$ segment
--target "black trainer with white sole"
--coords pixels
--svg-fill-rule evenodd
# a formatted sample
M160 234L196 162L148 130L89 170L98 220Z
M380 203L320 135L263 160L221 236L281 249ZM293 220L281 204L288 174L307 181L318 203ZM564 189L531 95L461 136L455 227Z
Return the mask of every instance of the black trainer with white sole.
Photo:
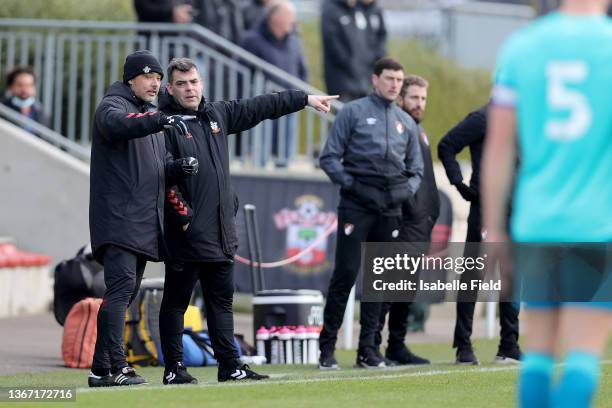
M126 386L137 385L148 384L146 380L135 372L135 370L131 367L126 366L111 375L113 383L113 386Z
M456 356L456 364L461 365L479 365L480 363L473 350L472 347L463 347L457 349Z
M112 377L109 372L109 374L103 376L99 376L94 374L90 370L88 377L88 386L91 387L109 387L114 385L113 380L112 382Z
M403 346L405 347L394 350L387 349L385 354L385 358L391 361L395 365L426 365L431 364L429 360L416 355L410 351L407 347Z
M220 367L218 373L218 381L221 382L231 381L254 380L262 380L270 378L268 375L259 374L250 369L250 367L246 364L241 364L243 365L235 366L230 369Z
M164 385L192 384L196 384L198 383L197 379L190 375L187 371L185 366L181 361L171 367L165 369L162 381Z
M509 350L503 350L499 349L494 361L495 363L502 364L519 364L522 357L522 353L519 347Z
M319 360L319 369L324 370L338 370L339 366L333 351L329 352L330 351L322 351Z
M376 349L372 348L366 348L359 351L357 356L356 363L356 367L363 368L371 369L380 368L386 368L387 366L382 356Z

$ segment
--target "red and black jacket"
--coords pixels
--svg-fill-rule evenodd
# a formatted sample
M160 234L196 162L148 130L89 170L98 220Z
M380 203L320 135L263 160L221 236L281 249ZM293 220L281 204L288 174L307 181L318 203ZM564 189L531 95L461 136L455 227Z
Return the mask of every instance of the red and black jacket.
M138 99L127 84L116 82L109 89L95 112L93 127L90 182L90 205L89 212L90 232L93 251L96 260L103 262L104 248L111 243L145 256L153 261L163 258L163 244L161 244L164 205L166 148L158 111L153 106Z

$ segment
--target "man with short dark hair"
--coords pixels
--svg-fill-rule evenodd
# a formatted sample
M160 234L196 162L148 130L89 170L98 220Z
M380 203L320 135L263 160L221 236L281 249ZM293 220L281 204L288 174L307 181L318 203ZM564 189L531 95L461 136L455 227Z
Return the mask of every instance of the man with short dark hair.
M188 124L189 134L185 135L173 130L167 131L166 148L176 157L195 155L201 158L200 171L195 177L181 181L167 191L166 232L171 261L166 262L166 276L160 314L160 333L165 365L163 384L192 384L198 382L184 368L182 343L183 317L195 285L199 281L201 285L207 312L208 326L215 357L219 363L218 381L260 380L268 377L256 373L240 362L234 339L232 300L234 288L233 279L233 265L237 242L235 216L238 210L238 199L231 187L229 167L228 135L248 130L264 120L276 118L302 109L307 105L325 113L330 110L330 100L338 97L308 95L301 91L292 90L235 101L206 102L203 98L203 82L194 61L185 58L171 60L168 69L168 94L160 96L160 108L170 115L195 115L198 119Z
M98 315L97 338L92 367L88 380L89 387L137 385L147 382L127 365L123 344L126 309L137 294L147 261L159 261L164 255L162 235L165 178L178 179L197 172L197 161L193 158L167 160L163 132L164 127L172 127L183 134L187 134L186 118L179 116L167 116L154 109L152 104L158 93L163 72L158 60L149 51L138 51L127 56L124 67L123 81L112 84L95 112L93 127L91 160L89 224L93 254L96 260L104 265L104 275L106 290Z
M424 78L416 75L409 75L404 80L397 102L400 107L414 119L418 127L418 139L424 165L423 179L414 197L414 206L407 203L402 207L402 226L400 230L400 240L416 250L423 251L427 249L423 245L431 241L431 234L439 213L440 202L434 173L429 141L427 136L421 125L427 103L428 83ZM408 302L384 302L382 308L380 318L380 327L375 341L378 347L382 342L382 332L388 311L388 326L389 332L388 345L385 351L385 358L394 364L401 365L417 365L430 364L429 360L420 357L411 352L405 344L405 339L408 328L408 317L412 308L419 304ZM428 305L418 305L424 308Z
M404 76L404 69L400 63L390 58L384 58L376 62L371 79L375 90L371 95L348 103L337 116L320 158L321 167L335 184L340 185L341 200L338 209L338 224L335 266L329 286L324 313L324 326L320 336L320 369L338 369L334 353L338 331L344 316L347 300L358 275L360 263L360 248L362 242L398 242L401 223L402 204L412 202L423 175L423 162L418 144L418 129L413 119L398 107L395 101L399 94ZM357 366L367 368L378 368L387 366L375 343L382 303L362 301L360 317L361 329L357 359Z
M31 67L23 66L14 69L7 74L6 84L9 95L2 103L25 116L47 127L50 127L50 119L39 102L36 99L36 75Z

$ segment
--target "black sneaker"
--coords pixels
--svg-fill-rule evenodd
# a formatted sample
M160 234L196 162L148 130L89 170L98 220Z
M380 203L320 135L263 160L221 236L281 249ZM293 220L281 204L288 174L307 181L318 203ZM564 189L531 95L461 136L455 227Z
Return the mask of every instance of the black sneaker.
M385 355L386 358L394 363L394 365L426 365L431 364L429 360L416 355L411 352L406 346L397 350L391 350L387 349Z
M375 349L375 350L378 357L384 361L386 367L391 367L396 365L393 361L382 355L382 354L378 348Z
M111 375L111 379L113 383L112 386L124 386L137 385L148 384L146 380L142 377L137 374L133 368L126 366Z
M470 347L464 347L462 348L458 348L456 354L456 364L463 365L478 365L480 364L478 359L475 355L473 349Z
M88 386L91 387L109 387L114 385L111 374L110 373L104 376L98 376L94 374L90 370L88 377Z
M519 347L515 348L510 350L505 350L499 349L494 361L499 364L519 364L522 357L522 353Z
M319 369L324 370L338 370L339 366L333 351L322 351L319 360Z
M165 369L162 381L164 385L189 384L196 384L198 383L197 379L190 375L187 371L185 366L181 361L169 369L167 368Z
M376 349L368 347L362 350L358 351L356 362L356 367L367 368L385 368L386 366L384 359L380 357Z
M243 364L230 369L224 369L220 367L218 373L218 381L221 382L229 381L254 380L262 380L270 378L268 375L259 374L250 369L250 368L247 364Z

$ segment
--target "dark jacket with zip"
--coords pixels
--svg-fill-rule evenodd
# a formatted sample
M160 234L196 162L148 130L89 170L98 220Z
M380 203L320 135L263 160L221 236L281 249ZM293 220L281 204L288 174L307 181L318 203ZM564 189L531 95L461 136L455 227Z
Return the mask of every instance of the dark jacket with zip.
M167 130L167 149L175 158L191 156L198 158L200 165L198 174L182 181L176 186L188 208L192 208L193 214L187 230L183 231L181 223L176 222L173 205L166 205L167 216L166 235L171 260L193 262L232 261L238 244L235 226L235 215L238 209L238 200L231 187L229 167L228 135L248 130L266 119L275 119L281 116L301 110L306 106L307 96L303 91L292 90L236 101L207 103L203 101L196 112L197 121L188 121L190 134L184 137L174 130ZM183 108L176 103L173 98L166 94L160 97L160 107L166 114L184 114L193 115L194 111Z
M161 239L162 235L165 182L165 170L166 148L158 113L153 106L138 99L127 84L115 82L109 89L95 112L93 126L91 161L89 222L93 254L97 261L103 262L104 248L110 244L127 249L153 260L160 260L163 255Z
M431 152L428 138L423 128L418 124L419 134L418 138L424 166L424 171L421 183L415 195L413 205L404 204L402 211L403 226L411 225L420 227L410 229L414 236L406 237L415 242L426 242L430 240L431 230L439 217L440 207L440 203L439 194L435 177Z
M423 161L418 142L419 129L413 119L393 102L388 101L373 92L371 95L346 104L336 117L329 136L320 156L320 165L333 182L341 186L341 195L357 205L355 209L400 216L402 204L406 201L411 201L420 184L423 173Z

